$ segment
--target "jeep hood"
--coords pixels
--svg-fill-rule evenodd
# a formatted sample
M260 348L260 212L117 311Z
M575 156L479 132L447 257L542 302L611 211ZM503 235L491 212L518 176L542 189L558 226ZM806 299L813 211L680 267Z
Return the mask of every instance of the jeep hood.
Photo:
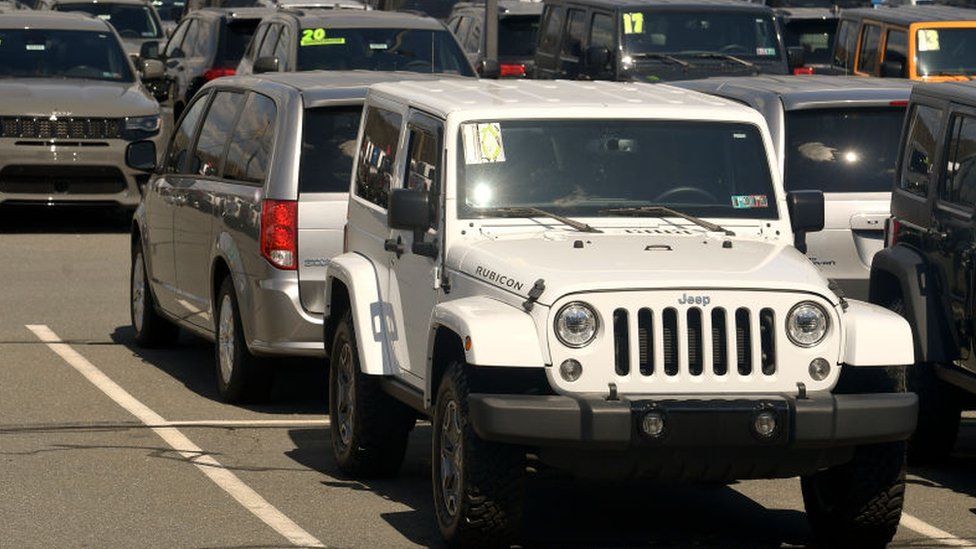
M696 288L761 289L812 292L836 302L831 292L826 292L827 281L807 258L794 248L783 243L744 239L704 233L683 235L588 234L559 232L525 237L480 241L452 250L447 265L477 280L526 297L538 279L545 281L545 290L538 302L549 305L564 295L581 292L598 291Z
M158 105L141 87L138 82L104 82L84 79L52 78L35 79L0 80L0 114L8 116L31 116L48 117L57 112L59 116L82 117L100 117L115 118L129 116L146 116L160 113Z

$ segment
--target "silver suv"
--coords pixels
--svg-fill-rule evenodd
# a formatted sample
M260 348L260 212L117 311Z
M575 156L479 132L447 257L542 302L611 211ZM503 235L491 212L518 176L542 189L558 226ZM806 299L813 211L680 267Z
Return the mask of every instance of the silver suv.
M188 103L134 218L132 229L131 317L137 343L145 347L173 342L178 327L215 341L218 387L226 401L260 400L268 395L272 371L263 365L260 357L287 355L323 356L322 329L324 266L328 258L341 252L349 182L363 98L370 83L410 77L385 73L297 73L258 79L251 77L222 78L209 83Z
M23 10L0 15L0 186L0 203L56 203L77 202L111 204L134 208L140 200L140 188L150 175L144 170L127 166L125 159L132 143L148 141L152 150L160 136L159 106L140 82L137 72L123 50L116 33L107 22L89 16ZM145 77L162 75L162 66L159 61L141 63Z
M851 78L839 76L810 76L802 78L771 76L720 78L680 82L674 85L706 92L744 103L760 111L768 123L787 191L810 189L823 191L825 199L825 230L807 236L808 257L848 295L860 299L867 299L870 268L873 256L883 248L884 221L888 216L901 127L912 85L908 80Z

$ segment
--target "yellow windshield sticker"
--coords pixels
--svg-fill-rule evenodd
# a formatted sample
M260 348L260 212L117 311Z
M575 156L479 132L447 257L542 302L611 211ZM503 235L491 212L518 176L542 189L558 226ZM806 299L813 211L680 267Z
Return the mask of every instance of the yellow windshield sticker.
M623 14L624 34L644 34L644 14L641 12L634 12L632 13L627 13Z
M918 31L918 51L922 52L927 51L936 51L940 50L939 37L939 31L935 29L923 29Z
M483 123L479 124L464 124L461 128L462 136L465 152L465 164L476 164L502 162L506 160L502 135L499 123Z
M341 37L335 38L327 38L325 29L321 28L315 29L302 29L302 37L300 41L300 46L345 45L345 38Z

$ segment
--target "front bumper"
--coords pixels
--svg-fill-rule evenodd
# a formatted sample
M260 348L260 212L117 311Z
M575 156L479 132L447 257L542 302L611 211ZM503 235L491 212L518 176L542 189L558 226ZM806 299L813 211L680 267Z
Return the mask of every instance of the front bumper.
M634 448L772 447L796 450L845 447L907 439L915 429L918 401L914 393L852 394L810 393L803 399L785 395L738 395L725 398L716 396L658 395L631 399L607 400L600 396L586 397L480 394L469 394L469 408L474 429L481 439L542 447L575 447L591 449L624 450ZM777 417L777 431L767 439L758 435L753 430L755 416L759 411L769 411ZM665 429L659 437L649 437L641 432L640 423L644 415L652 410L664 417Z

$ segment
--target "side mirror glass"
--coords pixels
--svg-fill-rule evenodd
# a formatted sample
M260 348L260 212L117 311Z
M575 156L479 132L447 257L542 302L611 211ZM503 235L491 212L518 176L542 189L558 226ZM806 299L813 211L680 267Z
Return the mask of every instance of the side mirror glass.
M161 60L155 59L143 59L140 63L140 72L144 81L159 80L163 78L165 74L165 68Z
M483 78L489 78L496 79L500 77L500 66L498 61L494 59L483 59L478 62L478 64L476 68L479 75Z
M406 188L392 189L389 197L388 218L388 223L391 228L402 230L426 230L430 223L431 217L431 212L429 200L429 194L426 190Z
M279 72L279 61L277 57L259 57L254 61L252 71L255 74L271 72Z
M890 60L886 60L882 63L881 70L881 77L904 78L908 75L905 74L905 65L903 61L898 59Z
M800 252L805 254L807 250L805 237L807 232L816 232L823 229L825 220L825 206L823 192L818 190L802 190L787 193L787 206L791 221L791 227L794 233L794 245Z
M158 41L150 41L142 44L140 48L139 57L144 60L151 59L160 59L160 47Z
M603 72L611 62L612 58L610 50L602 46L589 46L584 53L584 65L583 69L586 74L593 75Z
M126 165L134 169L145 171L151 171L155 169L156 165L156 151L155 144L151 141L138 141L128 145L126 149L125 159Z
M802 67L805 65L805 54L803 46L792 46L787 48L787 53L788 67L791 69Z

